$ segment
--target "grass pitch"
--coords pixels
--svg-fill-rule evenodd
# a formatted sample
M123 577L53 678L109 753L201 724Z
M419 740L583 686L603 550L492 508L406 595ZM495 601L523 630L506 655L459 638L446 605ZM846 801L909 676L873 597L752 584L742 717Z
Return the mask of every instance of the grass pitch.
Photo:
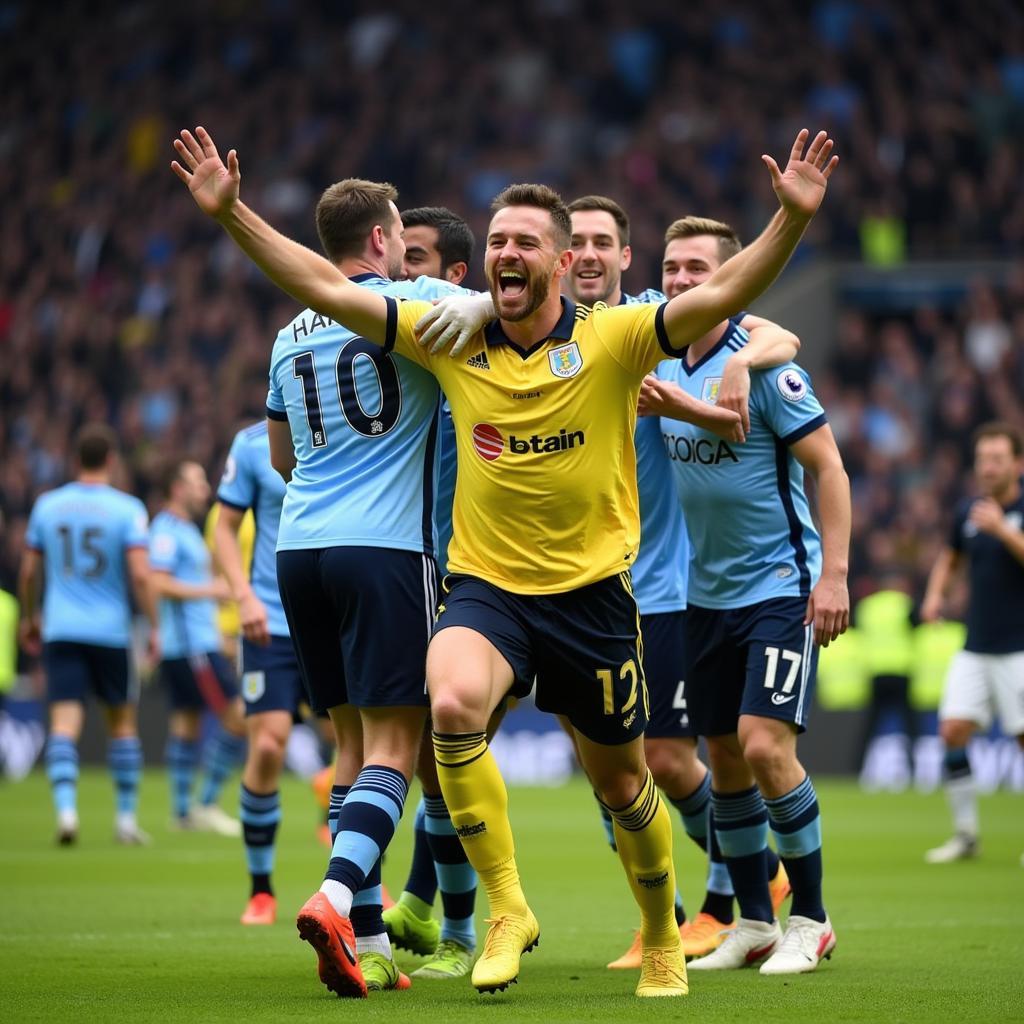
M691 976L691 995L686 999L636 1000L634 974L603 968L630 942L635 916L618 861L605 846L593 800L581 781L560 789L514 789L511 808L526 891L542 925L541 947L525 958L519 984L496 996L480 996L464 982L416 982L409 992L378 994L365 1001L337 1000L318 984L314 953L297 939L292 916L321 879L327 855L314 838L316 812L307 786L286 780L275 879L281 920L272 928L243 928L237 922L248 893L241 842L208 835L170 833L167 827L167 783L162 773L150 772L144 780L141 820L156 842L149 848L120 848L112 840L112 791L105 773L90 770L81 779L81 839L75 848L56 848L48 787L42 774L0 789L0 1019L12 1022L101 1022L424 1021L450 1022L695 1020L700 1022L997 1021L1024 1020L1024 867L1024 816L1020 797L1000 794L982 800L984 855L976 862L929 868L922 863L923 850L947 837L948 819L941 795L864 795L847 783L819 782L825 834L826 900L839 938L836 954L813 975L786 979L761 978L755 971ZM698 910L705 867L695 847L677 830L677 865L688 910ZM410 850L411 814L407 813L385 866L385 879L394 894L400 890ZM229 809L237 804L233 788L223 801ZM398 957L409 970L417 961Z

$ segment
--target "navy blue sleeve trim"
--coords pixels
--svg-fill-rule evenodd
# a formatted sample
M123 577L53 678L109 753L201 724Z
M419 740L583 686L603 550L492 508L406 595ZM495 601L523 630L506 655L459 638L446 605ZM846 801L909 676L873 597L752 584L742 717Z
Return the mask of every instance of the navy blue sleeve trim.
M218 503L243 513L249 511L249 506L241 505L225 498L218 493L217 498Z
M288 420L287 411L281 411L268 407L266 409L266 415L269 419L280 422L284 422Z
M398 308L397 301L392 297L384 295L387 312L385 334L384 352L389 353L394 350L397 334L397 330Z
M670 358L682 358L685 349L677 349L673 348L669 340L664 323L664 315L665 309L668 303L665 302L658 306L655 316L655 330L658 341L661 348Z
M790 446L827 423L827 415L823 412L817 416L780 439L784 445Z

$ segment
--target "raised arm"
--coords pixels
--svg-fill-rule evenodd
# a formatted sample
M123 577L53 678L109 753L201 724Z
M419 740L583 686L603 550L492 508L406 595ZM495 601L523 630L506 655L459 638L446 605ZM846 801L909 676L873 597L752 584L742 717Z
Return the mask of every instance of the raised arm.
M738 254L727 261L704 283L672 299L665 308L664 323L671 346L682 349L703 336L723 320L745 307L765 291L783 269L824 197L828 179L838 162L838 157L831 156L833 141L820 131L804 154L809 133L805 128L797 135L785 170L781 171L772 157L764 155L762 159L771 173L773 187L780 202L780 208L760 236Z
M278 232L242 203L239 197L240 171L236 150L228 151L226 167L209 133L203 127L197 127L195 135L184 129L174 146L182 162L172 161L171 167L188 188L201 211L219 222L236 243L273 282L302 304L330 317L371 342L385 344L388 307L384 297L354 284L336 267L323 257Z

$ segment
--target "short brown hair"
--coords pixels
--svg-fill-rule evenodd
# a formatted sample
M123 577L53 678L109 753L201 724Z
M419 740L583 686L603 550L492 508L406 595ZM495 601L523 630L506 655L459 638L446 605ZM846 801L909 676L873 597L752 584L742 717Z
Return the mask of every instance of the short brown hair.
M722 264L742 250L742 243L733 228L727 224L712 219L688 215L673 222L665 233L665 245L676 239L703 236L713 236L718 238L719 257Z
M112 454L118 447L116 434L108 425L99 423L85 424L78 433L76 440L76 455L80 467L85 470L94 470L103 468Z
M572 230L569 212L561 196L554 190L544 184L514 184L509 186L496 196L491 205L492 215L505 207L518 206L536 207L548 211L552 219L554 240L559 248L566 249L570 247Z
M169 499L175 484L182 479L184 468L188 465L194 463L195 459L179 456L172 456L165 459L160 463L157 474L157 482L162 496Z
M353 178L335 183L325 190L316 207L316 225L322 247L330 261L338 263L341 259L360 255L373 228L378 225L389 231L394 221L394 212L390 204L397 201L398 193L394 185Z
M626 247L630 241L630 224L628 216L620 205L614 200L608 197L599 195L587 195L576 199L567 206L569 213L589 211L600 211L610 213L617 227L621 247Z
M1012 424L1006 421L991 421L981 425L975 430L972 441L974 449L982 439L997 437L1004 437L1009 440L1014 457L1019 459L1024 452L1024 440L1020 431Z

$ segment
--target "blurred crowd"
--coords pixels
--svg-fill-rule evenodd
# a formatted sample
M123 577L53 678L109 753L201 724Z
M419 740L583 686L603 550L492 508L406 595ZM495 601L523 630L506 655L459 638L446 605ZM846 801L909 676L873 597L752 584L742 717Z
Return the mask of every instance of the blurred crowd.
M245 196L284 231L315 245L311 210L323 186L351 174L394 181L405 205L448 204L482 233L491 196L511 180L545 180L572 196L595 191L619 198L633 217L633 290L657 284L663 227L686 212L730 220L748 239L773 209L761 152L783 157L798 126L825 126L837 136L843 163L798 259L825 253L891 265L910 258L1009 256L1024 246L1024 16L1016 0L954 5L922 0L736 0L679 5L668 0L526 0L512 8L455 0L438 6L346 0L329 5L243 0L42 5L6 0L0 6L0 184L4 214L0 245L0 584L7 583L34 495L66 479L69 438L84 419L115 423L126 453L124 485L154 504L154 467L163 453L188 453L217 474L235 428L263 414L269 346L294 307L259 277L194 209L168 167L175 130L201 123L240 152ZM857 517L854 571L859 578L895 563L917 577L930 559L963 476L969 427L995 413L1021 422L1024 378L1024 272L998 292L980 281L955 315L922 309L914 318L885 321L852 311L843 319L830 372L818 384L854 478Z

